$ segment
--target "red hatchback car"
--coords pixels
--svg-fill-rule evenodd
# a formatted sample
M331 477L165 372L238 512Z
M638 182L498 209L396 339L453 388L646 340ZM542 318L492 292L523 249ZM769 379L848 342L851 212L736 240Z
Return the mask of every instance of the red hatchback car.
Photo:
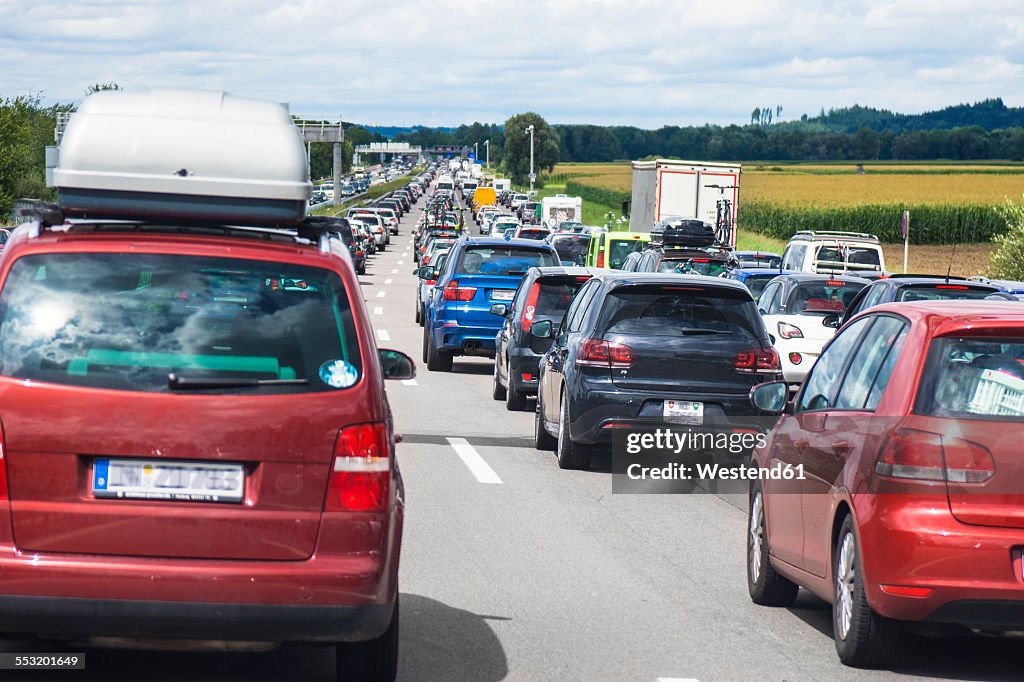
M410 378L415 369L406 355L378 350L350 258L342 241L324 233L318 241L284 230L146 225L138 222L84 221L51 226L36 224L17 229L0 256L0 439L0 631L86 641L107 637L264 642L321 642L338 644L339 678L393 679L398 639L398 574L404 502L383 378Z
M1024 631L1024 458L1020 446L1024 428L1024 307L1017 303L957 301L882 305L855 317L826 347L793 402L786 404L784 383L762 384L751 392L757 406L784 414L754 457L761 470L788 465L803 475L802 480L772 480L763 476L751 487L747 574L750 595L757 604L791 605L800 585L833 604L834 641L841 661L854 666L881 666L896 647L902 621L922 621L987 632Z

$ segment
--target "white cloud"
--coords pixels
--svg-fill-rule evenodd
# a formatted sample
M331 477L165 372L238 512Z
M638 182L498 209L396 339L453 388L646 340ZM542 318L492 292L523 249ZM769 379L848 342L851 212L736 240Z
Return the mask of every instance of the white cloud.
M912 112L999 95L1016 106L1024 100L1024 4L1017 0L900 0L895 2L744 0L716 3L645 0L480 1L438 0L431 2L348 0L186 2L181 0L81 1L0 0L0 96L41 89L49 100L78 100L89 83L114 79L126 87L157 85L212 87L289 102L295 112L342 114L346 119L383 124L455 124L480 119L499 121L516 112L534 109L552 121L647 125L745 122L752 107L782 105L786 117L855 103Z

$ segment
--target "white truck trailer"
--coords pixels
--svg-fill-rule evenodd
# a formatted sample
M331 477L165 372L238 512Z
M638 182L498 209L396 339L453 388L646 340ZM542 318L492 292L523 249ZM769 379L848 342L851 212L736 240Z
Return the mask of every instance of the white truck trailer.
M735 226L738 207L741 165L737 163L696 162L658 159L651 161L633 161L632 196L630 215L630 231L647 232L659 221L670 218L699 219L716 226L720 240L734 247L736 235Z
M551 197L545 197L541 199L541 206L540 223L553 230L564 221L581 222L582 214L582 199L578 197L570 197L564 194L558 194Z

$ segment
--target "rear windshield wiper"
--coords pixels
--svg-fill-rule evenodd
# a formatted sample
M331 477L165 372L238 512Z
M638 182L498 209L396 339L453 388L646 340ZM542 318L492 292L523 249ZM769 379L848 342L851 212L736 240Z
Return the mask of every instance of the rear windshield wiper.
M274 379L240 378L183 377L171 372L168 376L168 387L173 390L201 390L205 389L289 385L308 385L308 379Z
M690 328L691 329L684 329L680 330L682 335L696 335L719 334L729 334L732 332L712 329Z

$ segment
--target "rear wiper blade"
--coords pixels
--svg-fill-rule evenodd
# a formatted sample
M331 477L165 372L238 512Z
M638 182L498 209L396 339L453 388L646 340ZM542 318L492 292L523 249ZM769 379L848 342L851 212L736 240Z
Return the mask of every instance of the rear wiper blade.
M168 376L168 387L173 390L198 390L216 388L250 387L263 386L294 385L303 385L308 384L308 379L273 379L239 378L183 377L171 372Z
M680 330L682 335L695 335L718 334L729 334L730 332L721 330L707 329L691 328L693 329L684 329Z

